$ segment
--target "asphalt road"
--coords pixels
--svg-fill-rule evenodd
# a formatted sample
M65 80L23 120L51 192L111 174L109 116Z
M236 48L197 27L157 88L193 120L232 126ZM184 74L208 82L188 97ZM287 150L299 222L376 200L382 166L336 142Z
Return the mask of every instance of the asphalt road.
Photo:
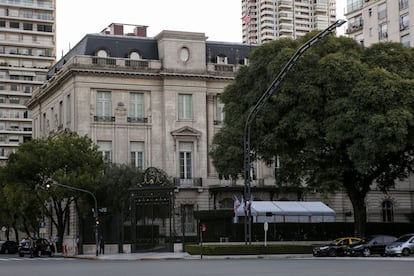
M374 259L360 258L303 258L265 259L250 259L214 260L210 259L196 260L171 260L121 261L91 260L56 258L4 258L0 255L0 276L20 276L24 275L37 276L115 276L133 275L146 276L230 276L259 276L292 275L319 276L344 275L385 276L412 275L414 270L414 261L395 258L378 258Z

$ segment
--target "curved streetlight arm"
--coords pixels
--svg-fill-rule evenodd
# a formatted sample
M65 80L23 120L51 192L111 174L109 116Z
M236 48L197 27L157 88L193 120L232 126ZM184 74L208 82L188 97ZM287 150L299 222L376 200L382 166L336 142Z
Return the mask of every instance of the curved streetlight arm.
M250 137L250 133L251 125L257 114L279 86L283 79L295 64L305 51L346 22L345 20L340 19L335 22L303 44L295 53L288 62L282 69L258 101L250 111L245 124L244 133L244 172L245 184L244 188L245 208L245 243L251 243L251 172L251 160Z
M46 185L54 186L58 186L66 188L72 190L83 192L88 194L92 196L94 200L94 209L95 229L95 234L96 252L96 256L98 256L99 240L98 236L99 232L99 220L98 216L99 216L97 200L95 195L91 192L87 190L67 185L63 184L57 182L52 180L48 180L47 182L46 180Z

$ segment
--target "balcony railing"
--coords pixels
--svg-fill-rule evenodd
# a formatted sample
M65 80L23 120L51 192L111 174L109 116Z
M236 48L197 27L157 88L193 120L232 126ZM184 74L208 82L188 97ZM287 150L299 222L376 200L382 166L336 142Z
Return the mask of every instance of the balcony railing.
M174 186L179 187L201 187L202 185L202 178L192 178L186 179L178 178L174 178Z
M94 121L109 122L113 122L115 121L115 117L113 116L94 116Z
M136 117L127 117L127 122L138 123L148 123L148 118Z

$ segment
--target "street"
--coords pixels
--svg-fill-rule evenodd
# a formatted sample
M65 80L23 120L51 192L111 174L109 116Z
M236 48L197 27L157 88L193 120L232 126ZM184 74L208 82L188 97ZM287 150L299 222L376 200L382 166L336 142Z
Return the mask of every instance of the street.
M83 275L92 276L125 276L129 275L150 276L161 276L165 275L172 276L245 276L304 275L308 276L349 275L382 276L397 275L411 275L414 270L414 264L413 257L407 258L300 258L258 259L238 259L168 260L124 261L88 260L65 258L33 258L5 257L0 255L0 276L19 276L23 275L40 276L79 276Z

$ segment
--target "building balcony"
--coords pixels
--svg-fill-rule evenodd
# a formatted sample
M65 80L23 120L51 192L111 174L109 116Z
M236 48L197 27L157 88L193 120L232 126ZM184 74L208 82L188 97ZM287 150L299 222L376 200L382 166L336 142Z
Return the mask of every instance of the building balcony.
M115 122L115 117L113 116L94 116L94 121L99 122Z
M175 187L184 188L195 188L202 187L202 178L192 178L184 179L176 177L175 179L174 177L174 185Z
M148 123L148 118L134 117L127 117L127 122L134 123Z

